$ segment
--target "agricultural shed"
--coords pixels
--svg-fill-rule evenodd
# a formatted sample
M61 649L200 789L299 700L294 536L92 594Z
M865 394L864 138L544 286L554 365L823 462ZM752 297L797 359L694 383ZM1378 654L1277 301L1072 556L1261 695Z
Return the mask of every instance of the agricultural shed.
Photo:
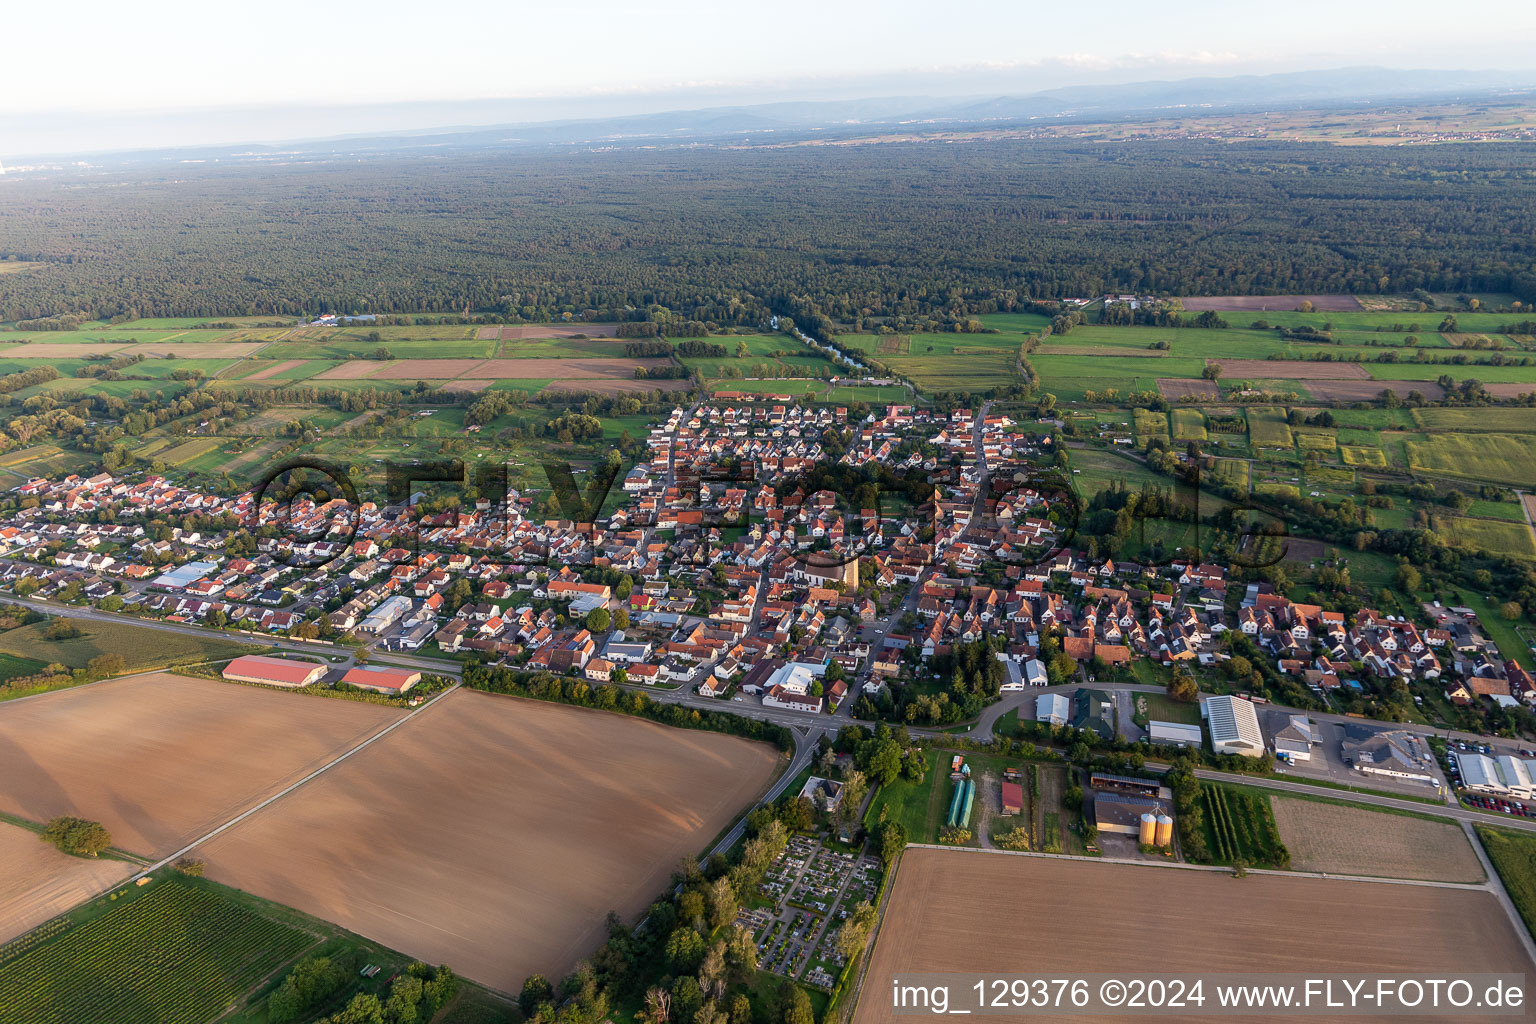
M1202 734L1199 725L1161 721L1149 721L1148 730L1150 741L1157 745L1176 745L1198 747L1202 744Z
M324 664L302 659L288 659L255 655L247 655L234 659L222 671L223 678L234 681L295 688L311 685L321 679L327 670Z
M343 676L342 683L370 691L393 695L402 694L418 683L421 677L421 671L409 669L370 665L354 667Z
M1148 797L1132 796L1102 791L1095 794L1093 804L1095 823L1100 832L1131 835L1139 835L1141 818L1144 813L1168 814L1166 802Z

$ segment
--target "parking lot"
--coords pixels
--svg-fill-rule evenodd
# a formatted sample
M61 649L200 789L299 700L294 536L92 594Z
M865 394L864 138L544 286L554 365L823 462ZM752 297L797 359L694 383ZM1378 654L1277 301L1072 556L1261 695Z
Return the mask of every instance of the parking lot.
M1464 792L1458 792L1461 802L1469 807L1497 814L1536 819L1536 801L1523 800L1510 796ZM1513 746L1508 750L1502 751L1486 744L1475 744L1464 741L1452 741L1445 756L1445 771L1453 786L1460 786L1459 754L1478 753L1488 756L1498 756L1504 753L1523 758L1536 758L1536 753L1528 748Z

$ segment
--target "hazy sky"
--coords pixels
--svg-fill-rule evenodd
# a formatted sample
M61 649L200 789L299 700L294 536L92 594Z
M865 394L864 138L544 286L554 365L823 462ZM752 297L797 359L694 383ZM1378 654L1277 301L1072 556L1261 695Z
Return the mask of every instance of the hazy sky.
M1212 0L1101 0L1087 5L1010 0L824 0L557 0L538 3L498 0L264 0L258 4L201 0L74 0L5 5L5 89L0 90L0 157L79 125L81 149L103 114L503 97L585 101L568 109L590 115L724 102L887 94L976 94L1074 83L1169 78L1367 64L1399 67L1528 68L1536 38L1536 7L1527 0L1467 0L1449 9L1441 0L1293 0L1265 5ZM559 104L530 103L533 115L561 116ZM239 138L240 110L231 111L227 137Z

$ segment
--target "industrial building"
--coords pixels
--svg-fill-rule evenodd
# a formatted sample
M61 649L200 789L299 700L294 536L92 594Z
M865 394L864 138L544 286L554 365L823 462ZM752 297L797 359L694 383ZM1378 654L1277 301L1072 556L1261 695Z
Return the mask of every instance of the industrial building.
M1161 721L1148 721L1148 735L1150 742L1156 745L1175 745L1191 747L1200 747L1204 738L1199 725Z
M325 674L327 669L324 664L302 659L289 659L256 655L248 655L235 658L222 671L223 678L234 681L292 688L299 688L317 683Z
M1458 756L1462 788L1474 792L1525 800L1536 796L1536 785L1533 785L1532 763L1510 755L1491 757L1476 753L1463 753Z
M1306 715L1271 714L1270 721L1272 749L1278 759L1293 762L1307 762L1311 760L1311 747L1318 742L1316 730Z
M1257 758L1263 756L1266 746L1254 706L1250 701L1231 695L1205 697L1202 703L1202 716L1206 722L1214 752L1226 754L1236 754Z
M1433 758L1422 738L1406 731L1378 731L1366 726L1346 725L1341 750L1343 760L1360 772L1431 784L1437 784L1433 766Z
M1068 721L1070 714L1070 705L1068 700L1063 694L1043 694L1036 698L1036 720L1055 726L1064 726Z
M384 632L411 610L412 599L403 595L396 595L385 600L366 617L359 628L364 632L377 634Z
M194 561L185 563L160 574L149 584L152 589L180 590L218 570L218 563L210 561Z
M360 666L350 669L341 679L342 683L362 689L389 695L399 695L405 693L420 681L421 672L417 670L384 666Z

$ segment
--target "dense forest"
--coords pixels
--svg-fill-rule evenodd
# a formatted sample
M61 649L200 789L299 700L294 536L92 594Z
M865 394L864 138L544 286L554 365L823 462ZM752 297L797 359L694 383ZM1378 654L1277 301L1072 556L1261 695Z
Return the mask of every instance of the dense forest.
M0 318L261 315L321 311L480 311L533 320L568 311L623 320L628 307L664 306L680 316L726 324L760 322L767 313L813 308L832 316L991 312L1023 301L1122 290L1176 294L1453 291L1509 292L1536 301L1536 146L1505 144L1377 148L1284 143L1144 142L1027 142L584 152L265 166L184 166L152 176L88 175L0 180L0 257L43 265L0 276Z

